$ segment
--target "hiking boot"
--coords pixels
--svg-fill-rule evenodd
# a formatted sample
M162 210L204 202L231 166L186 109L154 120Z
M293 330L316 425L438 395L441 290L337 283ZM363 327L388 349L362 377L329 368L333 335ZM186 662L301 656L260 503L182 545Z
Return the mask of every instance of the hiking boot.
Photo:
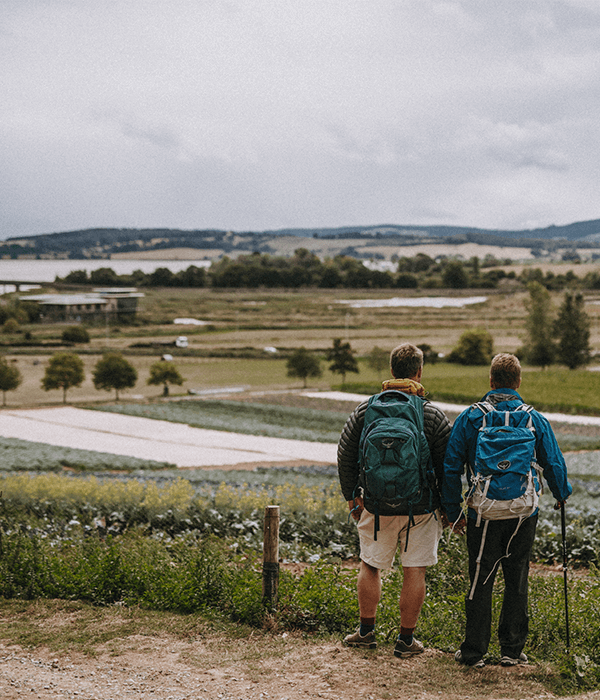
M466 665L472 668L483 668L485 665L484 659L480 659L472 663L467 663L463 658L461 650L460 649L455 652L455 660L457 663Z
M526 655L522 652L517 659L506 655L501 657L500 665L506 667L518 665L523 665L528 664L528 659Z
M356 648L371 649L375 649L377 645L376 639L374 631L370 631L364 636L360 636L360 628L358 628L354 633L349 635L344 638L343 643L347 646Z
M406 644L403 640L399 639L396 642L394 650L394 656L401 658L407 658L424 652L424 645L419 641L413 638L411 645Z

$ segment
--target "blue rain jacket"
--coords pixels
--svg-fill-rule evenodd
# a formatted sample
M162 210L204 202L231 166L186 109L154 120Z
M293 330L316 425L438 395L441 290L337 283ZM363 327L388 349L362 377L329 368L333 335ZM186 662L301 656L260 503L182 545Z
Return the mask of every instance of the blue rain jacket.
M466 465L473 465L475 461L475 453L478 431L482 423L483 414L481 410L471 406L462 412L454 423L447 447L444 463L444 481L442 491L442 504L451 523L457 520L461 513L461 506L463 499L463 487L462 478ZM534 410L531 412L536 438L536 455L538 464L543 470L544 477L555 499L564 502L572 492L572 488L567 479L567 471L565 462L549 422L542 414ZM506 388L491 390L481 400L490 402L499 411L513 410L524 402L516 391ZM476 512L469 508L469 517L476 518ZM467 478L470 487L470 470L467 468Z

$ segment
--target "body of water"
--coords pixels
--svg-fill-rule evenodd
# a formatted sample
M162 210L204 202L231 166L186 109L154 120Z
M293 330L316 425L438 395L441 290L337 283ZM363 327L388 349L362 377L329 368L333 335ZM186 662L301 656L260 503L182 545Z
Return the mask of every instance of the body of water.
M477 297L406 297L395 297L384 299L346 300L341 300L337 303L346 304L352 308L405 307L431 307L435 308L452 307L460 308L467 305L483 303L488 299L482 295Z
M210 266L210 261L172 260L125 260L121 259L115 260L104 259L100 260L14 260L0 260L0 280L10 280L46 283L54 281L57 276L63 278L71 272L78 270L85 270L88 274L100 268L111 268L117 275L126 275L138 270L148 274L159 268L167 268L174 273L187 269L189 266L206 267ZM14 285L5 285L4 293L14 291Z

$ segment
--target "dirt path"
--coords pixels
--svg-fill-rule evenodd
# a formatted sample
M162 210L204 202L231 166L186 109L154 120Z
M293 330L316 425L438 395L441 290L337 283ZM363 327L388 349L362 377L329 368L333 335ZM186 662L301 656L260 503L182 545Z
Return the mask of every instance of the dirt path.
M28 652L19 647L0 645L0 690L3 700L26 698L45 700L76 698L80 700L116 700L121 698L134 700L302 700L309 698L380 700L403 698L462 700L466 698L554 698L539 681L541 669L532 666L512 669L491 666L479 671L459 669L448 654L428 649L422 656L409 660L395 659L390 651L363 652L344 648L340 643L305 643L299 638L274 638L266 644L264 637L234 640L212 639L185 641L163 638L138 636L115 641L109 648L97 648L95 658L80 654L58 655L43 649ZM598 699L600 693L593 693L579 698Z
M178 615L118 605L97 608L81 602L56 600L0 601L0 699L81 700L299 700L324 697L333 700L384 700L403 699L438 700L551 698L558 678L549 667L534 664L506 669L493 664L479 670L465 668L454 663L453 654L434 649L408 660L394 658L391 645L382 642L376 650L364 651L343 647L341 635L323 639L300 633L283 633L266 629L254 629L196 615ZM600 700L600 692L577 697L587 700Z

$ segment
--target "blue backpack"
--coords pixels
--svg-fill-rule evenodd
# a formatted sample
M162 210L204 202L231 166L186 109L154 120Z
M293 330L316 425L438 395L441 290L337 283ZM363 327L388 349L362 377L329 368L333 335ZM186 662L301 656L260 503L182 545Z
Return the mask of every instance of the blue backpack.
M477 512L477 525L483 520L499 520L528 517L536 511L541 491L541 481L539 477L535 451L536 438L531 413L533 407L523 404L511 411L498 411L489 402L480 402L472 406L482 412L482 422L478 432L475 455L475 462L471 469L471 487L467 496L467 504Z
M495 564L485 581L484 586L502 558L510 557L509 548L523 521L535 513L542 490L541 471L537 464L535 448L536 438L531 413L534 408L523 403L513 410L499 412L490 402L473 403L472 409L478 409L483 415L477 438L474 465L470 466L471 486L466 497L467 505L477 512L477 527L484 521L482 537L473 580L468 598L472 601L478 580L488 525L491 520L518 519L515 530L508 542L505 553ZM474 422L478 421L477 415Z
M429 513L432 509L432 497L430 482L432 476L430 451L424 432L423 399L395 390L388 390L373 396L368 400L359 446L359 460L360 480L367 509L375 515L375 541L379 527L379 517L381 509L385 515L409 515L409 526L414 521L413 514L416 504L422 504L427 490L429 491Z

